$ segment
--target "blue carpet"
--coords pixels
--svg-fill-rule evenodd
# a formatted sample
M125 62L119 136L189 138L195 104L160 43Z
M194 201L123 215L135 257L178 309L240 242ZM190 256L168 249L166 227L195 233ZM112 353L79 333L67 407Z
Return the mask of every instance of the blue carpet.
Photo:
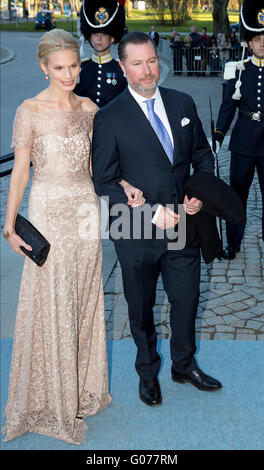
M225 450L258 450L264 448L264 381L263 366L264 346L263 342L247 341L200 341L197 354L198 365L205 371L220 380L223 385L223 390L213 393L200 391L189 384L176 384L170 380L169 340L159 341L158 348L162 357L162 365L159 377L163 395L163 403L161 407L151 408L141 402L138 398L138 377L134 369L135 347L132 340L109 341L108 348L112 401L108 408L100 413L87 419L88 429L84 443L80 446L71 445L45 436L29 433L6 443L1 441L1 449L20 450L30 449L77 450L81 449L106 450L153 450L157 449L166 450ZM1 415L6 404L12 340L5 339L1 341Z

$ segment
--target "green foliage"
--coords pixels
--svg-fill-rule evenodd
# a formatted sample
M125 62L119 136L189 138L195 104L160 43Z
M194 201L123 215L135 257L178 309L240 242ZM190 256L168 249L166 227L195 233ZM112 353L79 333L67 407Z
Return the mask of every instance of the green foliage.
M172 25L160 25L154 10L150 9L144 11L132 9L131 18L127 19L126 23L129 31L134 30L138 30L147 32L150 31L152 25L155 25L157 30L160 32L169 32L173 29ZM197 31L200 31L205 26L210 34L213 30L213 21L211 12L203 12L199 9L193 10L191 19L186 21L183 26L176 27L178 32L188 32L191 26L193 25L197 27ZM34 20L27 22L20 22L17 27L15 23L5 24L1 24L1 29L3 30L35 32ZM61 21L57 21L57 27L64 29L70 32L76 32L76 20L66 19ZM228 11L230 23L237 23L239 20L239 16L238 12L234 12ZM45 30L37 30L37 32L43 33ZM167 14L169 19L169 10Z

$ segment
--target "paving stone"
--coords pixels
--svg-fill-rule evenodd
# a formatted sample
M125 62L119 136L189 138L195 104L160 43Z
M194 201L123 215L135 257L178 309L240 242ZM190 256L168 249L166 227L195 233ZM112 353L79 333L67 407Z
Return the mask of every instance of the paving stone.
M212 308L223 305L227 305L230 306L230 302L233 302L243 300L249 297L248 295L242 292L232 292L234 293L227 294L221 297L219 297L215 299L209 300L207 304L207 308ZM203 302L202 305L204 304Z
M238 340L250 340L255 341L257 339L257 335L255 334L251 334L246 333L242 334L237 334L235 339Z
M218 295L223 295L227 293L232 290L233 286L232 286L227 283L226 284L220 283L222 284L216 284L213 291L218 292Z
M226 277L224 276L215 276L215 275L211 277L211 282L214 283L226 283L227 281Z
M199 338L202 340L210 340L211 338L211 334L206 332L201 332ZM263 336L264 338L264 335Z
M218 306L220 307L216 307L212 310L217 314L220 314L225 316L226 318L226 314L228 314L232 312L233 311L229 308L224 306Z
M229 307L234 311L236 312L238 311L242 311L246 309L248 309L248 307L245 303L241 302L236 302L232 303L229 303Z
M244 277L228 277L228 282L232 284L232 283L237 284L244 284Z
M260 341L264 341L264 334L257 334L256 337L256 339Z
M233 315L224 315L223 318L226 324L235 327L244 327L245 325L245 321L247 320L237 318Z
M243 276L243 274L244 268L243 270L241 269L229 269L226 271L226 275L229 277L234 276L232 277L239 276Z
M235 333L215 333L214 338L214 340L231 340L235 339Z
M234 333L234 328L230 326L222 325L216 325L216 332L219 333Z
M111 310L105 310L105 320L107 323L110 319L112 312Z
M247 320L246 326L247 328L251 328L256 330L260 329L263 325L263 322L258 321L254 320L249 320L248 322Z
M251 297L250 299L246 299L242 302L246 303L249 307L251 307L255 305L256 305L256 298Z
M113 312L114 315L123 314L123 315L127 315L128 309L127 303L120 302L118 301L113 308L112 312Z
M248 320L256 316L256 315L248 310L242 310L244 311L235 312L234 315L240 319L243 319Z
M211 284L207 282L201 282L200 287L200 292L202 293L207 291L210 290Z
M213 276L223 275L224 277L226 274L226 270L222 268L214 268L210 270L210 275Z
M204 310L204 311L198 314L197 316L198 316L205 319L212 317L215 317L215 313L212 311L208 310Z
M220 316L212 316L214 317L210 317L203 320L207 323L206 324L210 326L215 325L221 325L225 323L222 317Z
M247 328L246 330L244 329L237 328L236 330L237 334L242 334L246 333L244 334L254 335L254 336L256 335L256 331L255 331L252 329Z
M261 302L259 303L253 307L252 307L249 309L251 314L258 315L264 315L264 302Z

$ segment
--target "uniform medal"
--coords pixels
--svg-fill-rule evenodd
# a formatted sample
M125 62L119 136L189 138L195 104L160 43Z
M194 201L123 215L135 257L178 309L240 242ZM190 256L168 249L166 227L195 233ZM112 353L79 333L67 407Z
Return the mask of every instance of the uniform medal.
M117 75L116 73L112 73L108 72L110 73L106 73L107 80L106 80L108 84L116 85L117 84L117 80L116 79Z

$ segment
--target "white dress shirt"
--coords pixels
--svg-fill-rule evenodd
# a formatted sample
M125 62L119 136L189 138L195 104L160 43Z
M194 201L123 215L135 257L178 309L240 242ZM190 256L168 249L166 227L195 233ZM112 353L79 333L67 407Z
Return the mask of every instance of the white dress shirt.
M166 129L168 133L172 143L173 148L175 146L174 145L172 133L171 129L166 112L160 93L159 88L157 87L154 95L152 96L151 99L155 98L154 106L154 110L157 115L158 115ZM133 90L130 85L128 85L128 89L141 108L148 120L149 120L148 112L147 109L147 105L145 102L149 98L146 98L140 95Z
M154 110L161 120L167 131L171 140L174 149L174 145L173 138L171 129L166 112L158 87L157 86L155 93L151 98L152 99L155 98L154 106ZM140 95L133 90L129 84L128 89L131 94L137 102L141 108L148 120L149 119L146 101L150 98L146 98ZM155 224L160 210L162 206L159 205L153 218L151 222Z

